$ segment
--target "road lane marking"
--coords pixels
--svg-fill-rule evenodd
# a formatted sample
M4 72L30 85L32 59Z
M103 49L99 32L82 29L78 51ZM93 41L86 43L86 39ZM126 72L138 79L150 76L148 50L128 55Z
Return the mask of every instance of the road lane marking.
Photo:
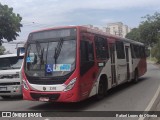
M159 86L154 96L150 102L145 110L146 111L154 111L160 100L160 86ZM137 120L147 120L150 118L148 117L142 117Z

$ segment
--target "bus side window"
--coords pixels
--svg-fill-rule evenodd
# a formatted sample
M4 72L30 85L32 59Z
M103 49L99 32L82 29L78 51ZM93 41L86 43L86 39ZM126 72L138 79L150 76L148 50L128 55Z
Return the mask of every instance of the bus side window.
M136 45L133 45L134 50L135 54L135 58L140 58L140 46Z
M136 58L135 50L134 49L134 45L133 44L129 45L131 46L131 54L132 58Z
M94 56L93 47L93 43L92 43L88 41L84 41L82 40L80 44L80 49L81 55L80 53L81 57L80 56L81 60L80 70L81 69L80 71L81 75L82 75L90 69L94 64Z
M95 37L95 42L96 54L96 58L100 60L106 60L104 59L109 58L108 46L107 41L107 40L101 37Z
M116 41L116 45L117 57L119 59L125 59L124 45L123 42L119 41Z

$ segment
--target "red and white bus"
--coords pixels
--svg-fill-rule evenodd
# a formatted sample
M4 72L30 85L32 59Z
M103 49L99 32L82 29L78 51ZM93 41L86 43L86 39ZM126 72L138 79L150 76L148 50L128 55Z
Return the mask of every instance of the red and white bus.
M23 80L23 98L26 100L51 101L58 102L76 102L81 101L95 95L100 99L104 97L107 91L108 90L118 85L132 80L136 82L140 76L144 75L147 70L145 51L145 47L142 43L127 39L109 35L103 32L82 26L69 26L65 27L61 27L42 30L30 33L26 45L25 58L22 72Z

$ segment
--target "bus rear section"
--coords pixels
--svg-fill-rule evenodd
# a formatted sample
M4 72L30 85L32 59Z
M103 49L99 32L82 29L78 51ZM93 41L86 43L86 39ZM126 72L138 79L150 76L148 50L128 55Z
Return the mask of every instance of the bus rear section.
M98 99L102 99L106 95L107 90L125 82L131 81L135 76L135 72L136 68L140 70L139 64L142 58L136 56L133 58L131 51L132 51L131 44L133 44L136 46L142 46L142 44L133 42L129 40L107 35L104 33L84 27L78 26L67 27L48 29L30 33L26 45L26 49L24 63L22 68L23 94L23 99L28 100L46 101L61 102L77 102L88 98L96 95ZM143 74L138 74L138 77ZM144 67L144 74L146 69ZM144 58L144 64L146 62Z
M22 95L21 78L21 69L23 58L24 55L18 57L17 54L8 54L6 55L1 55L0 58L0 96L4 98L8 98L12 96L18 96Z

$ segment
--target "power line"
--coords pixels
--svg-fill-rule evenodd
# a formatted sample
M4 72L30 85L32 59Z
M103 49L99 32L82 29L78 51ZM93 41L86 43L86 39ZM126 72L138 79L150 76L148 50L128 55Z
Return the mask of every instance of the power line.
M36 24L34 25L24 25L24 27L49 27L54 26L56 25L50 24Z

